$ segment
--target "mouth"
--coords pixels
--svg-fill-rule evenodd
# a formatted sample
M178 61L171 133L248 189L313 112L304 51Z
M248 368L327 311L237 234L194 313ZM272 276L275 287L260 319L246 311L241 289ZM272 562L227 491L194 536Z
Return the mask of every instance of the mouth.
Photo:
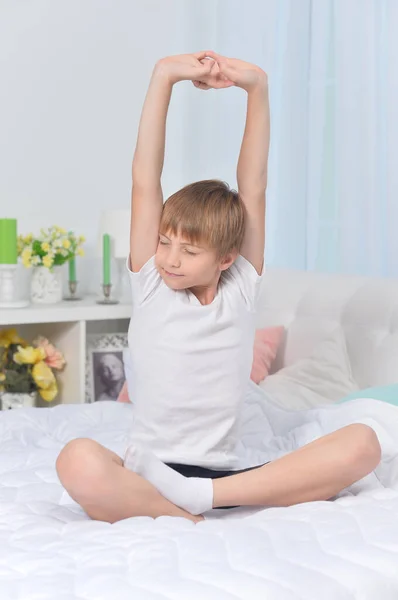
M181 274L177 274L168 272L166 269L163 269L164 273L169 277L175 278L182 277L184 276Z

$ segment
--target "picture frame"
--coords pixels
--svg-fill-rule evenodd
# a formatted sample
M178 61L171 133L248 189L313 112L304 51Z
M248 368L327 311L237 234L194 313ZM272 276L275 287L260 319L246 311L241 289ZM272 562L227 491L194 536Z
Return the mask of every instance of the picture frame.
M124 349L128 347L127 333L118 333L108 334L89 334L87 337L86 360L85 387L85 402L90 403L100 401L116 401L126 379L124 367L123 353Z

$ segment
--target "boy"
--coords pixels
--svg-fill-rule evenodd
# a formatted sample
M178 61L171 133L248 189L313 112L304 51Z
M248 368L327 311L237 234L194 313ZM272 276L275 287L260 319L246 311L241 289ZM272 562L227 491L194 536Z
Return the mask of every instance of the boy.
M209 51L161 59L155 67L143 108L133 165L132 213L129 270L134 306L129 335L135 381L133 440L123 459L92 440L75 440L66 445L57 461L58 475L69 493L92 518L112 522L132 516L183 516L196 522L203 518L201 514L212 508L239 505L285 506L296 503L330 498L374 469L380 460L380 447L374 430L362 424L350 425L309 444L268 464L237 472L235 449L239 436L239 415L250 374L255 326L254 319L258 289L263 270L265 226L265 200L269 138L269 109L267 76L259 67ZM173 85L182 80L191 80L198 89L241 87L247 94L247 118L237 169L238 194L220 181L202 181L189 185L170 197L164 205L160 181L164 157L166 118Z

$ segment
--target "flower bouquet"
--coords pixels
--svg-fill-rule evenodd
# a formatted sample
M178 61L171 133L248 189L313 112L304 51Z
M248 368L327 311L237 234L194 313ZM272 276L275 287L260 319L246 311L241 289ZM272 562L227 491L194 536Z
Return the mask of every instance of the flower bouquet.
M83 256L84 252L82 245L85 240L84 236L76 236L72 231L68 231L57 226L52 226L46 230L41 228L40 235L36 236L32 234L18 236L18 255L21 257L23 265L27 268L44 266L50 269L54 266L60 266L76 255Z
M0 393L29 394L38 392L44 400L51 401L57 396L58 388L54 370L61 370L65 364L65 360L62 354L45 338L40 335L31 345L18 335L15 329L0 330Z
M83 256L82 244L86 239L82 236L77 236L71 231L67 231L54 225L46 230L42 228L38 237L31 234L26 236L18 235L18 254L21 258L23 265L27 268L33 267L31 282L31 300L35 303L47 304L61 301L63 284L61 266L68 261L72 260L76 255Z

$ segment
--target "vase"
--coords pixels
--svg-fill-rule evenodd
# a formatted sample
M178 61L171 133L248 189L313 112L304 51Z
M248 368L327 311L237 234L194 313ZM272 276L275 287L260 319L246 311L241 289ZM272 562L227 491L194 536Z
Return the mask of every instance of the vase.
M0 396L1 405L1 409L4 410L19 408L27 408L34 407L36 402L37 396L37 392L27 393L21 393L3 392Z
M39 267L34 267L33 269L31 281L31 300L33 303L44 304L50 304L60 302L62 298L63 287L62 282L62 268L59 266L52 267L51 269L41 266Z

